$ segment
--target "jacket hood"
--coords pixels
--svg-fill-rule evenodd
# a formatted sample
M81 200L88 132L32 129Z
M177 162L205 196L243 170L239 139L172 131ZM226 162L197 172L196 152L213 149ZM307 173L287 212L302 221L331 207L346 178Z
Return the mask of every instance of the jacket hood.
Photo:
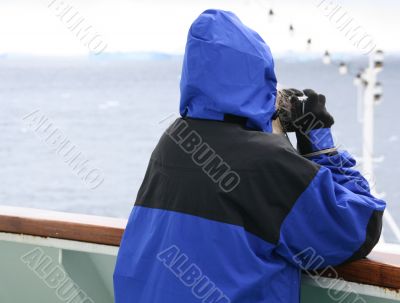
M180 107L180 114L184 117L218 120L224 120L224 114L236 115L247 118L248 127L268 132L272 131L272 117L275 111L276 87L276 77L274 71L274 63L270 49L260 36L254 31L243 24L236 15L230 12L219 10L206 10L195 20L190 28L187 41L180 85L181 94Z

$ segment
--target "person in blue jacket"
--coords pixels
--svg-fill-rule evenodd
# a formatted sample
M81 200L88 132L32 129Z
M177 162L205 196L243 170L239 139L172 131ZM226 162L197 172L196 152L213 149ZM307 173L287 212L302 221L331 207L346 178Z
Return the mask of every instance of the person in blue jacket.
M299 302L301 270L333 266L365 257L379 240L385 203L371 195L368 183L354 168L355 161L348 152L336 150L330 129L334 121L325 106L325 97L311 90L284 90L278 101L273 59L269 48L258 34L243 24L233 13L219 10L206 10L195 20L189 31L181 78L180 117L167 129L153 152L121 243L114 274L115 303L252 303ZM272 133L272 125L277 116L286 131L296 131L297 150L293 148L286 136Z

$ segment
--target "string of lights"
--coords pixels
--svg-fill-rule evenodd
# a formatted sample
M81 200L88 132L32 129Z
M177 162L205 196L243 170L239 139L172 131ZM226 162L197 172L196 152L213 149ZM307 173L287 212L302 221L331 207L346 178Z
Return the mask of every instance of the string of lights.
M331 65L337 68L340 75L347 75L352 77L354 85L363 87L365 88L368 84L368 77L366 72L368 68L362 68L353 64L348 61L342 59L340 60L334 60L329 50L325 50L325 51L322 55L322 62L327 65ZM267 13L267 17L269 22L273 22L277 15L274 9L273 1L268 1L268 6L260 0L254 0L257 4L263 8ZM372 59L373 60L372 65L374 69L381 71L383 64L383 53L380 49L373 54ZM380 82L376 82L374 89L374 99L377 103L381 100L383 93L383 87ZM304 40L308 50L310 50L312 46L314 39L308 35ZM287 26L290 36L295 36L295 26L292 21Z
M332 59L330 52L327 50L323 53L322 59L323 63L327 65L331 64L332 65L337 67L340 75L349 75L354 77L358 77L356 76L361 72L354 72L352 67L349 62L347 62L343 60L337 62ZM270 7L267 11L268 21L272 22L276 15L274 9ZM307 49L311 49L312 43L313 45L313 41L312 37L306 37L308 38L304 39L307 47ZM289 34L292 36L295 34L295 28L293 23L290 23L288 27ZM255 0L259 3L257 4L264 6L259 0Z

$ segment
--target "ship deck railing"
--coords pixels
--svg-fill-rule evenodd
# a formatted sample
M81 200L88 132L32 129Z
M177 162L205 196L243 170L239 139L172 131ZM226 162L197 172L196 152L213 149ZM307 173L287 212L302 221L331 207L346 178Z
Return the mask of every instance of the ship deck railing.
M109 303L113 301L112 274L119 246L127 221L123 219L16 207L0 206L0 302L36 302L47 303L68 302L72 298L67 298L61 284L56 287L50 283L44 267L39 265L46 260L63 272L63 283L69 279L76 287L68 294L72 296L76 293L83 302ZM308 272L304 271L302 278L302 302L312 303L337 302L343 303L350 302L400 302L400 245L384 243L377 246L367 258L325 270ZM30 262L33 257L41 258L34 267Z

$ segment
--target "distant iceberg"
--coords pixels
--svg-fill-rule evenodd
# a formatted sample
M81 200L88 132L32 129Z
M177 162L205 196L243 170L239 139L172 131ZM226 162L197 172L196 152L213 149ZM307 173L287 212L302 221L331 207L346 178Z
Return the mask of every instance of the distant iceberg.
M109 53L102 53L97 55L95 54L89 54L90 59L95 59L104 60L102 59L111 60L124 60L128 59L133 60L167 60L177 58L179 58L183 55L175 54L171 54L159 52L113 52Z

